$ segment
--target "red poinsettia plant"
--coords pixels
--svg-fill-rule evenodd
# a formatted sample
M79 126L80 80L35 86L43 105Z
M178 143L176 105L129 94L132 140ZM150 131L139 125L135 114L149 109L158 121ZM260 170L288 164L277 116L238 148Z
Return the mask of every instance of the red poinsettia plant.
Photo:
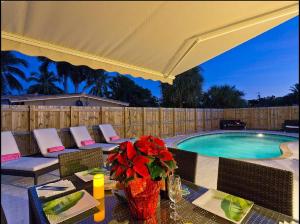
M113 153L109 155L107 161L110 166L111 164L111 178L123 183L127 184L130 180L136 180L139 178L150 178L155 181L159 181L167 177L171 171L172 173L176 167L176 163L171 153L166 146L163 140L156 137L150 136L143 136L134 143L128 141L121 144L115 149Z

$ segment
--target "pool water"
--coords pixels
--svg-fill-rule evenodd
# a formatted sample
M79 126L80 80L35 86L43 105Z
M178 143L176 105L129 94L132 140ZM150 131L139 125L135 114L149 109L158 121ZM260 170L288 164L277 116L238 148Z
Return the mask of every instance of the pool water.
M201 155L207 156L218 157L230 158L251 159L258 159L275 158L281 156L280 144L285 142L298 141L298 138L294 137L284 136L280 135L257 133L241 133L236 132L232 133L211 134L194 137L183 141L177 144L177 148L188 151L195 152Z

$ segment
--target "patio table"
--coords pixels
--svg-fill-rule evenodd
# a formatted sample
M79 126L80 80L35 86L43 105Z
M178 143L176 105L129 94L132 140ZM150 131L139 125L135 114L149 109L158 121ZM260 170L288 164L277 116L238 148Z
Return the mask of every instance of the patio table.
M119 201L116 196L113 195L111 191L105 191L105 219L101 222L94 222L93 214L97 212L97 208L92 209L62 223L98 224L137 223L146 223L151 224L158 223L163 224L176 223L169 218L171 210L169 206L170 201L166 199L160 199L160 204L157 209L155 217L147 222L133 220L130 216L128 205L126 203ZM207 224L224 223L231 223L231 222L215 215L192 204L191 202L206 192L208 189L198 186L193 183L183 180L182 181L183 186L189 188L190 194L186 195L178 204L178 212L182 218L181 220L176 222L177 223ZM292 217L267 209L257 205L254 205L244 219L242 223L253 223L258 224L260 223L277 224L281 221L289 221L287 222L296 221ZM39 199L36 190L36 186L28 188L29 206L29 211L30 223L38 224L41 223L49 223L42 209L42 202L47 201L44 199ZM92 182L85 183L76 176L74 175L64 179L71 180L75 186L76 190L84 189L91 193L92 193ZM54 197L47 199L48 202ZM55 197L53 198L61 197L61 195Z

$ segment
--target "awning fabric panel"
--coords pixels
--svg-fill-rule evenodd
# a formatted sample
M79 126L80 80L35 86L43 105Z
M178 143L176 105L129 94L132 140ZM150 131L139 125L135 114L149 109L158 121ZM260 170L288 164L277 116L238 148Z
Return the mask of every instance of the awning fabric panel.
M171 83L175 76L224 52L252 38L293 17L298 15L298 1L239 1L159 2L145 2L124 1L120 2L92 1L31 1L27 2L23 1L12 2L4 1L1 5L1 32L2 50L16 50L32 56L42 55L56 61L67 61L76 65L87 65L96 69L100 68L125 74Z

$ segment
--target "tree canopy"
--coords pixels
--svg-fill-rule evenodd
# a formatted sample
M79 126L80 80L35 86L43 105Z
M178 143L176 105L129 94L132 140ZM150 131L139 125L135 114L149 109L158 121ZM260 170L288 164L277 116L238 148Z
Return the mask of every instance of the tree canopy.
M15 90L19 91L23 90L23 86L19 80L19 79L24 80L26 80L26 76L24 72L19 66L22 66L26 68L28 64L25 60L17 57L10 51L1 51L1 93L2 95L7 94L11 94L11 90Z
M49 60L45 60L41 59L42 63L39 68L39 72L37 73L38 72L31 73L31 75L28 79L28 81L33 81L34 83L29 87L28 92L32 94L35 93L49 95L63 93L63 90L56 85L58 84L56 84L59 80L58 76L53 72L49 72L49 66L52 62Z
M281 97L270 96L264 97L260 97L260 95L258 95L257 99L249 100L248 102L248 106L251 107L260 107L279 106L284 106L299 105L299 83L295 83L290 89L291 92Z
M213 86L204 94L203 101L203 107L212 108L231 108L244 107L247 105L245 100L243 99L244 93L236 88L235 86L223 85L221 86Z
M202 90L203 78L201 72L202 72L201 68L196 67L189 70L177 76L174 80L172 85L164 83L161 83L162 101L162 106L167 107L178 107L195 108L200 106L201 99L202 95Z
M118 75L114 77L109 81L108 86L110 88L109 97L113 99L122 101L127 102L132 106L141 107L154 106L152 107L158 106L158 99L152 95L150 90L142 87L138 86L134 81L127 77L122 75Z

